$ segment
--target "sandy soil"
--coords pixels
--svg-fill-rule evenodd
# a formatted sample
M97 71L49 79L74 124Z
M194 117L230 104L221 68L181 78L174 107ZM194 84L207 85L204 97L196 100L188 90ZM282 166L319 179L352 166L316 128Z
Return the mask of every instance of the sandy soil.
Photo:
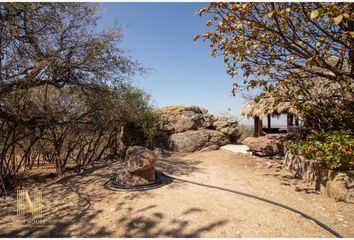
M16 199L0 200L0 236L23 237L55 236L68 237L230 237L334 237L330 233L320 227L313 222L297 214L262 201L226 191L175 180L170 184L161 188L142 192L117 192L106 189L102 186L122 164L116 163L102 163L86 171L80 176L70 174L60 179L47 177L50 169L33 171L24 178L22 187L26 189L42 188L44 205L43 218L45 222L42 226L22 225L15 221L26 217L16 215ZM254 157L239 155L225 150L187 154L175 154L171 158L159 161L158 168L171 176L191 181L245 192L285 204L302 211L321 221L346 237L354 237L354 205L338 202L314 191L314 190L295 179L288 172L277 167L276 160L265 160Z

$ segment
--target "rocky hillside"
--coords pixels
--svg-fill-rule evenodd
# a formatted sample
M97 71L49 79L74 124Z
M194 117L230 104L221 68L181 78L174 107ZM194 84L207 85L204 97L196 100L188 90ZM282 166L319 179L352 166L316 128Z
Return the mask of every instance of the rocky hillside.
M225 145L231 142L236 142L241 134L240 130L237 127L238 122L231 118L222 116L216 116L209 114L207 110L197 106L170 106L159 109L161 117L160 129L168 136L168 144L169 150L180 152L191 152L210 149L218 149L220 146Z

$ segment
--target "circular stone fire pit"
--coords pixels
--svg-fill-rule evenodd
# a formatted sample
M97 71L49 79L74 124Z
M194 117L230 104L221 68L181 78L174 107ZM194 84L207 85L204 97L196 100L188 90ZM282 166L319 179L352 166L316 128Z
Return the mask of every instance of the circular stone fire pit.
M123 168L117 171L106 184L107 188L112 190L127 191L135 191L146 190L155 188L160 187L169 183L173 180L167 176L160 171L155 170L156 158L154 152L139 146L134 146L128 148Z

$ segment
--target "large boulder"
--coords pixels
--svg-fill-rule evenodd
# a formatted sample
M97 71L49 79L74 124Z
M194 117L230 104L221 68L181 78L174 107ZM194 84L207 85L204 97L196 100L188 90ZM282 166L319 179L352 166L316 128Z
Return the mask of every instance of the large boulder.
M286 137L286 134L269 134L264 136L255 138L256 137L249 137L245 139L242 143L248 146L250 151L254 154L260 156L270 156L279 155L283 154L283 147L282 145Z
M241 132L237 127L238 124L237 121L232 118L228 117L220 116L222 117L214 117L214 121L212 125L214 129L223 133L229 136L231 142L235 142L240 138L241 134Z
M242 133L239 128L233 127L224 127L226 128L221 128L219 131L227 135L228 137L229 135L230 142L236 142L240 137Z
M209 114L207 110L197 106L167 106L169 107L160 108L159 111L161 116L160 131L168 138L164 138L165 141L154 141L154 147L159 147L164 148L167 144L170 151L191 152L200 150L209 146L214 145L213 149L231 142L236 142L242 134L237 127L238 122L234 119L229 117L220 117Z
M170 145L170 150L178 152L192 152L200 150L209 146L214 145L222 146L228 144L230 140L228 136L222 133L215 130L203 129L197 130L199 131L194 131L190 130L185 132L173 134L170 137L169 141Z
M183 132L189 130L196 130L202 126L204 121L203 120L203 114L208 111L197 106L192 106L188 107L182 106L169 106L160 109L159 111L161 115L162 119L160 128L164 131L170 133L174 133Z
M201 116L196 114L192 112L185 112L185 113L173 123L173 125L175 132L183 132L189 130L196 130L202 125Z
M124 168L118 171L116 177L115 182L123 186L131 186L142 185L147 184L155 180L155 172L156 158L154 152L144 148L140 146L132 146L127 149L125 157L125 163Z
M210 145L200 150L201 152L204 151L214 151L220 149L220 146L215 144L216 145Z
M237 121L229 117L221 116L217 117L214 117L214 120L213 125L216 130L219 130L223 128L230 127L237 127Z
M204 113L203 116L202 122L202 126L203 128L207 128L208 129L213 128L213 124L215 120L215 117L214 116L210 114Z
M143 172L149 169L154 168L156 161L154 152L144 148L145 147L137 146L133 146L128 148L126 153L125 160L125 168L128 172L133 173Z

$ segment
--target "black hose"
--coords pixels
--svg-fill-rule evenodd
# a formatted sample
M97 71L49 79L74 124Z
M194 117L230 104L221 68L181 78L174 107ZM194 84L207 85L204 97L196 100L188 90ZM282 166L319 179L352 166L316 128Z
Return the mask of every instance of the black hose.
M343 238L343 236L339 234L339 233L332 229L328 226L311 216L298 210L280 203L260 197L250 194L234 190L221 187L204 184L187 180L181 179L174 177L170 177L175 180L192 184L216 189L229 192L234 193L266 202L279 207L286 209L295 213L299 214L305 218L311 220L324 229L332 234L336 237L339 238Z
M155 181L144 185L140 185L130 186L122 185L118 183L115 182L115 177L116 179L117 174L112 175L110 179L110 180L105 183L105 187L110 190L117 191L123 191L127 192L138 191L144 191L159 188L163 186L172 182L172 178L166 175L162 172L158 170L155 170Z
M209 185L191 181L169 176L165 174L160 171L156 170L156 181L150 184L131 187L125 187L120 185L116 185L114 182L115 175L112 176L110 180L106 182L105 187L111 190L122 191L143 191L156 188L161 187L172 182L172 180L175 180L196 185L215 189L229 192L241 195L262 201L288 210L298 214L312 221L318 225L338 238L343 238L343 236L323 223L311 216L298 210L280 203L254 195L234 190L216 186Z

